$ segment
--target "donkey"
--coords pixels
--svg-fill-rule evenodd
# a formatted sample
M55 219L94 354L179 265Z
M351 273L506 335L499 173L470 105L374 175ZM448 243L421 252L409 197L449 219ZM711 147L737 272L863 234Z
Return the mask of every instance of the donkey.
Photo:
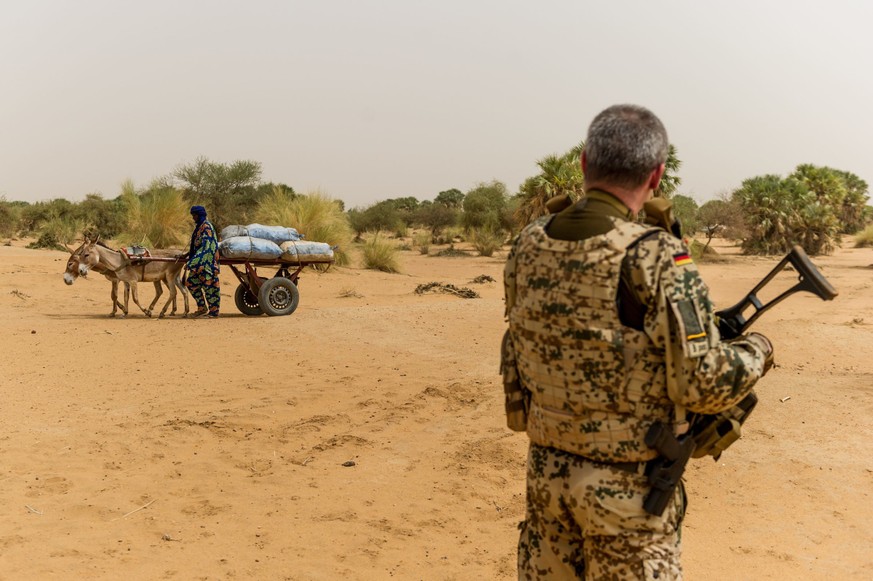
M158 316L163 317L172 302L173 308L171 314L175 314L176 296L177 288L181 290L184 302L184 315L189 315L189 305L187 291L181 282L181 274L186 262L182 259L164 262L150 261L134 265L125 254L111 249L100 241L98 235L92 240L86 237L85 242L71 256L65 276L65 282L71 285L77 275L86 275L90 269L102 274L113 283L113 316L116 312L117 296L117 286L119 282L125 283L126 289L124 306L118 304L126 315L128 311L128 287L132 293L134 302L147 316L151 316L152 310L162 294L161 281L167 286L171 295ZM154 282L157 295L146 310L138 301L137 282Z
M128 311L126 306L129 300L130 288L129 283L125 283L125 299L123 304L118 301L118 293L119 279L110 271L106 271L102 273L111 284L112 311L108 316L115 317L118 309L121 308L123 317L127 316ZM64 274L64 283L71 286L80 275L80 263L87 244L87 241L78 248L74 250L68 247L71 253ZM161 283L156 281L155 285L157 296L162 293Z
M123 317L127 317L130 292L130 283L124 282L125 289L124 300L124 304L118 301L118 288L120 281L114 271L106 271L100 272L112 284L111 295L113 307L109 317L115 317L118 309L121 308ZM88 243L84 243L78 248L74 250L68 247L71 253L64 275L64 280L67 285L72 285L80 274L80 264L83 255L88 247ZM152 304L152 307L162 294L163 290L161 281L154 281L156 292L156 297ZM176 311L176 300L172 300L172 309L170 315L175 315ZM87 271L83 268L83 272Z

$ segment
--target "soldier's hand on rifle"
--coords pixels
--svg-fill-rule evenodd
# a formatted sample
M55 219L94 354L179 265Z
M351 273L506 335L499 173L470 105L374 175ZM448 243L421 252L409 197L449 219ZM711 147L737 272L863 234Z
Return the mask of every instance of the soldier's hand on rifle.
M774 349L770 340L765 336L757 332L750 332L745 336L745 340L759 347L765 354L765 360L763 374L766 374L774 364Z

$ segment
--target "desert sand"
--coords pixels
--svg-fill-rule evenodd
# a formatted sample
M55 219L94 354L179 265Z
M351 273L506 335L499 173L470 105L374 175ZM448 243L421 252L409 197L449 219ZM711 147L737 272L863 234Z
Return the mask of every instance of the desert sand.
M506 580L514 578L517 525L523 516L525 436L505 429L497 350L503 330L502 269L506 249L491 258L422 256L411 250L401 254L402 275L350 268L302 273L300 307L289 317L245 317L232 304L236 281L226 267L222 273L222 315L218 320L150 319L133 310L128 318L110 319L109 283L95 274L68 287L61 280L68 253L24 249L24 240L0 247L0 295L2 404L0 408L0 579L294 579ZM791 297L755 325L775 343L777 367L758 385L760 402L738 442L716 463L710 458L694 461L686 474L690 503L683 536L687 580L873 579L873 257L873 250L853 248L850 240L833 255L813 259L841 294L833 303L804 294ZM728 262L700 265L718 307L733 305L779 260L744 257L723 241L718 247ZM473 288L482 298L413 293L417 285L435 281ZM140 293L150 299L154 289L147 283ZM470 283L482 274L496 282Z

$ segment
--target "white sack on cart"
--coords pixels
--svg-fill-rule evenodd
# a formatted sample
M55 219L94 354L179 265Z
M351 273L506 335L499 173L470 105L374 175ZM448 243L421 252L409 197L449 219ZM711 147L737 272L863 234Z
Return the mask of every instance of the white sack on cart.
M246 236L268 240L278 244L288 241L297 241L302 239L303 237L295 228L278 226L268 226L255 223L246 226L236 225L232 225L225 227L221 232L219 237L223 240L233 237Z
M282 260L286 260L290 262L330 262L334 259L334 254L333 250L329 244L321 242L301 241L289 241L281 244L280 247L282 251Z
M219 251L222 257L226 258L256 260L275 260L283 253L277 244L269 240L262 239L249 236L234 236L222 240L219 244Z

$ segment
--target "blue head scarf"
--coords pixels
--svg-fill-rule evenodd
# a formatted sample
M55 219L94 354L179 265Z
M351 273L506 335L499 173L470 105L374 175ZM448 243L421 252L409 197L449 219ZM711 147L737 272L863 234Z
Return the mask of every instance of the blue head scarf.
M203 206L197 205L191 207L190 212L192 216L194 216L198 225L202 223L206 219L207 215L206 209Z

